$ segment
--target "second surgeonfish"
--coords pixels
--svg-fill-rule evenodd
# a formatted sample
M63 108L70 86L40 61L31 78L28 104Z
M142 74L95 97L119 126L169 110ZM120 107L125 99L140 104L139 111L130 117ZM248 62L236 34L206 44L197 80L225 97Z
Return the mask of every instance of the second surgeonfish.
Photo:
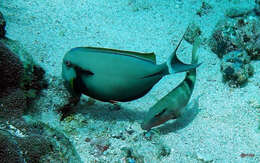
M175 119L179 117L183 111L183 110L189 101L193 91L195 82L196 80L196 69L195 69L188 71L186 75L184 80L175 88L171 91L154 105L150 108L147 114L144 119L143 123L141 124L141 128L145 130L149 130L152 128L162 124L171 119ZM198 57L196 54L200 42L198 38L197 38L193 46L192 53L192 64L197 64L198 62Z
M65 54L62 66L62 76L65 81L65 85L73 96L80 97L81 93L88 96L101 101L114 103L118 101L123 102L134 100L143 96L165 75L169 74L171 70L174 73L182 72L194 69L200 65L198 64L186 64L181 62L177 57L176 52L183 38L183 36L172 54L167 65L167 62L157 65L155 59L154 53L142 53L103 48L87 47L82 47L74 48Z

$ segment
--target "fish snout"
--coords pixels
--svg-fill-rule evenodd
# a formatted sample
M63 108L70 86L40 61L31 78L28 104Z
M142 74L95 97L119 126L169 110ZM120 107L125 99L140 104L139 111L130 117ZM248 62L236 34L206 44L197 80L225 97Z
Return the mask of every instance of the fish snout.
M141 124L141 128L144 130L149 130L154 127L157 126L161 125L162 124L170 119L171 118L163 116L161 117L155 117L147 121L145 121Z
M145 130L149 130L153 127L150 126L146 123L142 123L141 126L142 129Z

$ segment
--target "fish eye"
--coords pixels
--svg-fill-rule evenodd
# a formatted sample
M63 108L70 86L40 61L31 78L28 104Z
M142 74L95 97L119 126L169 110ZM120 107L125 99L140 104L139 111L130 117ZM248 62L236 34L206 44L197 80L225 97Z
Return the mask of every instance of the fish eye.
M70 61L65 61L65 65L68 67L71 67L72 65Z

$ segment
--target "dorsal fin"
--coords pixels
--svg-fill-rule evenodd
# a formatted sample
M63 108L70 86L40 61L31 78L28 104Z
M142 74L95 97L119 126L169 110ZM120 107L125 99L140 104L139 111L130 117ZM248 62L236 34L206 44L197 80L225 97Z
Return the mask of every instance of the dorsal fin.
M139 58L156 63L156 58L154 53L142 53L138 52L128 51L113 49L106 48L92 47L83 47L89 50L91 50L101 52L107 53L120 55L124 55L131 56Z

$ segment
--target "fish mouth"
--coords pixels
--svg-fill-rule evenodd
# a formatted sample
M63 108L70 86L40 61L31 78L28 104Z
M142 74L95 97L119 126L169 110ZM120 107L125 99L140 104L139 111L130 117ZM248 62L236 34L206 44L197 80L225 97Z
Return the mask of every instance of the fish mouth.
M144 130L147 130L148 131L152 128L160 124L159 122L152 119L153 120L147 121L145 123L145 121L141 124L141 128Z
M141 124L141 128L144 130L147 130L148 131L152 128L163 124L167 121L171 119L167 117L161 117L159 118L154 118L148 121L146 121Z
M145 123L142 123L141 126L142 129L145 130L149 130L154 126L151 126Z
M63 83L66 89L71 93L75 92L73 91L74 89L73 84L73 80L66 81L66 79Z

